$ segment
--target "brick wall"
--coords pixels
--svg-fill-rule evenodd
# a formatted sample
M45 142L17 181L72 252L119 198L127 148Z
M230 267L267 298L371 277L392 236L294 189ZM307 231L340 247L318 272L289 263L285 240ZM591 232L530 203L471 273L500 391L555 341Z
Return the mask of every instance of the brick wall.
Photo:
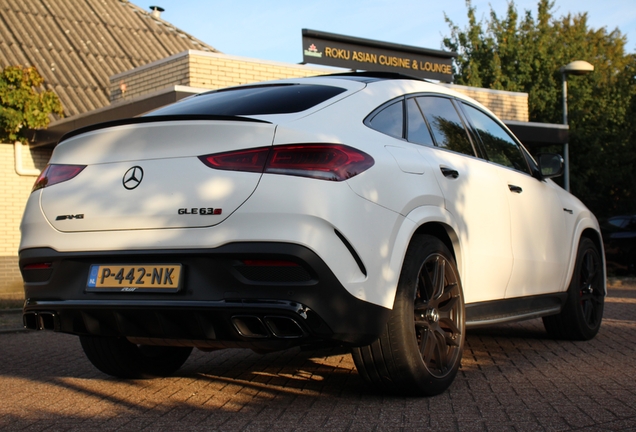
M220 54L195 51L187 51L110 77L110 98L111 102L134 97L176 85L181 85L205 89L213 89L261 81L308 76L330 73L332 71L322 68L231 56Z
M17 256L20 238L19 226L24 208L35 180L37 176L21 176L16 173L15 164L14 144L0 143L0 195L3 200L0 210L0 260L0 288L13 283L21 281L20 275L17 264ZM43 169L51 155L51 149L30 149L27 145L22 145L22 168L27 169Z
M509 120L529 122L528 99L528 93L503 91L464 86L456 85L445 85L445 86L472 98L478 101L489 109L502 120Z
M0 294L11 289L12 292L16 285L22 283L22 278L19 270L18 261L18 255L14 256L0 256Z
M113 102L142 95L176 85L181 85L204 89L213 89L261 81L308 76L330 73L330 70L304 65L298 65L238 57L190 50L110 77L110 100ZM502 91L455 85L446 85L451 88L475 99L487 107L503 120L529 121L527 93Z

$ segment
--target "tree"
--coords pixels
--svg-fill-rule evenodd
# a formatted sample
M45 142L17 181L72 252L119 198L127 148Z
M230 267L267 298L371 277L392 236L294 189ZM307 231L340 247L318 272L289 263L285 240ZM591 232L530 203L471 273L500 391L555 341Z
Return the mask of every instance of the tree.
M584 77L569 76L569 109L571 172L572 191L578 196L599 216L621 213L636 212L636 137L632 131L636 110L636 56L625 52L626 39L618 29L609 32L604 28L596 30L588 27L586 14L571 15L555 18L552 12L555 3L548 0L538 0L536 20L530 10L520 17L513 1L509 3L505 17L499 18L491 7L489 19L477 21L475 8L467 0L468 26L462 30L446 17L451 33L443 42L445 47L459 53L454 66L454 79L457 84L528 93L530 121L562 123L562 93L560 68L574 60L586 60L595 66L595 72Z
M0 73L0 140L4 142L8 141L13 142L17 140L26 141L25 137L21 134L26 128L33 129L38 129L47 127L50 121L49 115L53 113L63 116L63 109L60 101L53 91L41 89L44 81L35 67L7 66Z

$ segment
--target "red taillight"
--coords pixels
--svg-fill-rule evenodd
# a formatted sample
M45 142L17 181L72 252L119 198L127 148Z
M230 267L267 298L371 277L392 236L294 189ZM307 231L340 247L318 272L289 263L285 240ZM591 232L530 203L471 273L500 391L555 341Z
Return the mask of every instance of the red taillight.
M84 165L59 165L53 164L47 166L38 177L33 187L32 192L46 187L72 179L80 173L85 167Z
M337 144L298 144L296 145L285 145L244 150L208 155L199 157L207 166L217 169L289 175L336 181L342 181L361 173L374 165L373 157L361 151L345 145Z
M252 172L263 172L266 161L270 151L269 147L265 148L261 148L221 153L203 156L198 157L203 163L212 168L223 170L243 171Z
M273 147L265 169L267 173L292 175L337 181L342 181L352 177L368 169L374 164L374 160L367 154L356 149L343 145L309 144L307 145L290 145Z

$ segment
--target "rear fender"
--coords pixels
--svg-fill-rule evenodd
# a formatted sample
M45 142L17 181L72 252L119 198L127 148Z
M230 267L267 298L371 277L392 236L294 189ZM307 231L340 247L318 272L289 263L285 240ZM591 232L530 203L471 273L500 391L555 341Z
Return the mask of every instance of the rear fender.
M601 255L602 262L604 291L607 295L607 278L605 260L605 256L602 239L598 222L591 212L587 212L580 213L575 225L574 234L572 238L571 252L569 260L568 270L566 274L566 279L563 286L563 291L567 290L571 282L573 275L578 250L578 246L582 237L585 236L590 237L596 245Z
M458 226L450 214L444 208L435 206L423 206L415 209L410 212L400 227L395 239L393 250L389 263L390 273L394 276L391 280L395 282L391 285L392 290L386 294L394 299L397 289L397 285L404 260L406 251L412 239L416 232L428 224L434 223L443 225L451 241L453 250L459 271L461 276L464 269L464 260L461 251L462 250L459 238L454 234L458 231Z

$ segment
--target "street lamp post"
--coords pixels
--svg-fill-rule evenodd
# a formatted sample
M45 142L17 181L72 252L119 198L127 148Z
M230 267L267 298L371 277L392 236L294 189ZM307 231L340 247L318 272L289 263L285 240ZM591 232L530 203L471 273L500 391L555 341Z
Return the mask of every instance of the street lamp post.
M584 75L590 73L594 70L594 66L586 61L577 60L570 63L565 66L561 67L562 79L563 105L563 124L569 127L568 120L567 95L567 75ZM569 145L566 141L563 146L564 160L564 184L565 190L570 191L570 181L569 158Z

